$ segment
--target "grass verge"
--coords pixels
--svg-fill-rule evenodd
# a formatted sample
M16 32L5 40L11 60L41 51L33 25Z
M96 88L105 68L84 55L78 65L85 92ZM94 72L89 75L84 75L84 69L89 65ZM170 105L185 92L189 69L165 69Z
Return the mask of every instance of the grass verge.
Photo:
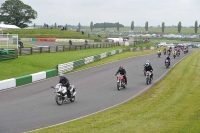
M90 56L113 50L124 48L130 49L130 47L121 46L117 46L117 47L106 48L92 49L81 50L64 52L49 53L33 54L34 55L19 56L19 58L11 60L8 60L0 61L0 66L2 71L1 72L0 76L0 80L2 80L15 77L26 75L33 73L34 73L47 70L56 68L58 64L64 63L77 60L80 59Z
M144 133L158 133L162 132L171 133L198 133L200 130L200 102L199 104L200 96L200 84L199 80L200 74L200 50L196 50L194 53L175 66L169 74L163 80L158 83L151 89L142 95L123 104L119 106L109 110L78 120L74 121L54 127L48 128L41 130L33 132L34 133L66 133L64 132L73 133L122 133L120 132L131 133L135 132ZM121 54L122 56L125 54Z

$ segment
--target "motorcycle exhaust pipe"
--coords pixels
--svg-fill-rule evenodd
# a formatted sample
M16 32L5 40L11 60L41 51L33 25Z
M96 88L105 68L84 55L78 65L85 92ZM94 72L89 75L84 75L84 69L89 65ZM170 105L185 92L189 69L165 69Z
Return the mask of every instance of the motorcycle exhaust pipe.
M75 96L76 92L75 93L74 91L73 96Z

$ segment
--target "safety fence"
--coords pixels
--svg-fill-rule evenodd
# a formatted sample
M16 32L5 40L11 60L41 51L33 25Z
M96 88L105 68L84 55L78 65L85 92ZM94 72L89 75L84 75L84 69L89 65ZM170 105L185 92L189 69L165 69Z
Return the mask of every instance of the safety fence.
M88 57L87 57L83 59L77 60L75 61L62 64L60 64L57 66L58 70L58 73L65 73L79 67L92 62L97 61L109 56L116 54L121 53L126 51L126 49L121 49L117 50L113 50L109 52L101 53L101 54Z
M103 58L119 53L124 52L127 50L125 49L120 49L118 50L111 50L113 51L103 53L98 55L92 56L82 59L66 63L57 65L57 68L40 72L28 75L18 77L4 80L0 81L0 90L2 90L6 89L23 85L38 81L44 79L56 76L60 73L62 72L63 73L67 72L84 65L89 63L92 62L103 59Z
M86 49L101 48L105 48L110 47L119 46L119 43L109 43L107 44L92 44L76 45L64 45L52 46L48 46L34 47L36 48L32 47L20 48L19 50L19 54L21 55L25 55L37 53L44 53L57 52L66 51L79 50Z

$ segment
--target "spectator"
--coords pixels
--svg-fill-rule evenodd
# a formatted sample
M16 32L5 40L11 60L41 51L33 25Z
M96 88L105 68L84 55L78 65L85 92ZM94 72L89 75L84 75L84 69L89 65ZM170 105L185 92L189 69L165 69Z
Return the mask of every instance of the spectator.
M72 44L72 42L70 38L69 43L71 46Z
M84 31L82 31L82 35L84 35Z
M85 39L85 45L89 44L88 43L87 39L86 41Z
M24 48L23 43L20 39L19 40L18 42L19 48Z

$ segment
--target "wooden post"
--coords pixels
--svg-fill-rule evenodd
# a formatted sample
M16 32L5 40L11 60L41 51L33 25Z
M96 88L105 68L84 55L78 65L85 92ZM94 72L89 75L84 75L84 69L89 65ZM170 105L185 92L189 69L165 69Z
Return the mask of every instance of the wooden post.
M58 46L56 46L56 52L58 52Z
M31 46L30 51L30 53L33 54L33 48Z
M42 47L40 47L40 53L42 53Z

